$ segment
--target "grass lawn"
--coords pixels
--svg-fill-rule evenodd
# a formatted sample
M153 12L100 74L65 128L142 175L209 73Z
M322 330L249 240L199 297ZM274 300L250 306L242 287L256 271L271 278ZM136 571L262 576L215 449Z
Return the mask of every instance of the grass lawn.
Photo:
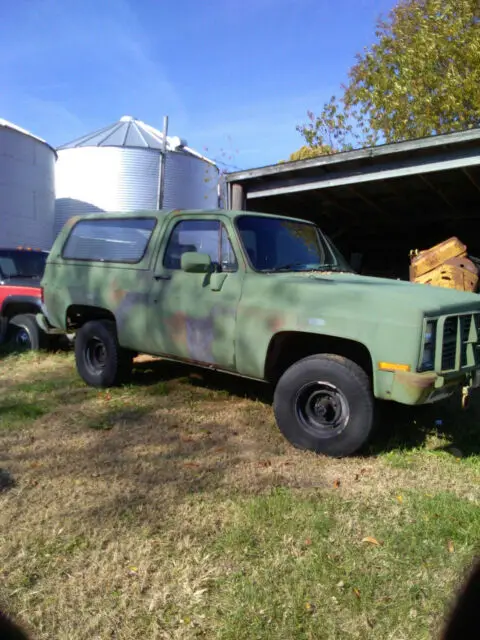
M197 372L162 362L140 362L132 385L107 392L87 388L77 376L71 354L40 355L0 356L0 559L0 603L39 638L70 640L153 638L272 639L420 639L437 637L454 593L480 548L480 401L464 414L457 403L412 410L395 405L383 416L380 430L369 455L334 461L292 449L276 429L266 388L225 376Z

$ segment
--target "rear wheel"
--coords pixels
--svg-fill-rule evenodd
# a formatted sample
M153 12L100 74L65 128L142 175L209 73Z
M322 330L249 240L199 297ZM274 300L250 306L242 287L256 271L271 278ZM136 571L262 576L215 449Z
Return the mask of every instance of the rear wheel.
M356 363L339 356L327 354L310 356L299 361L290 367L279 380L274 395L274 412L279 429L290 443L299 448L334 457L342 457L356 452L368 441L373 427L373 397L368 376Z
M79 374L88 385L96 387L108 387L120 384L128 379L132 369L132 357L130 352L120 347L118 341L114 322L104 320L88 322L80 328L76 335L75 342L75 354L77 370Z
M19 314L10 319L7 330L7 345L15 351L25 351L32 350L36 351L45 347L46 343L46 334L41 330L36 321L34 314Z

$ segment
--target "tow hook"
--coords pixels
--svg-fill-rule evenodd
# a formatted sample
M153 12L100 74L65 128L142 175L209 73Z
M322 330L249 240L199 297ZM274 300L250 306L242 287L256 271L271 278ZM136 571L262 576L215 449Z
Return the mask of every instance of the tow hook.
M468 408L470 397L470 387L468 386L463 386L462 389L461 406L464 410Z

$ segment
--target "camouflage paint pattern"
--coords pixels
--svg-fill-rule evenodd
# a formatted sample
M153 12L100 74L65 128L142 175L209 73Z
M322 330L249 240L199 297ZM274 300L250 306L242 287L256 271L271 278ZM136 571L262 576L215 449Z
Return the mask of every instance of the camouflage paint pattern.
M145 254L138 264L87 262L61 259L62 248L74 223L77 219L111 217L113 213L82 216L68 222L52 246L43 280L45 306L49 321L55 327L66 329L70 305L79 305L107 310L115 317L120 345L139 352L184 360L229 371L247 377L265 379L267 354L272 339L281 332L299 332L350 340L362 344L370 354L373 370L373 387L375 396L408 404L422 403L445 385L468 385L480 361L477 345L474 365L461 371L417 372L423 349L425 318L437 318L447 314L480 313L480 298L476 294L387 279L362 276L350 273L294 272L263 273L254 270L248 261L235 224L235 217L249 214L244 211L175 211L120 213L122 217L153 217L158 221ZM205 274L166 269L163 265L163 255L174 224L183 219L220 219L226 227L239 266L235 272ZM409 365L410 372L380 371L379 362Z

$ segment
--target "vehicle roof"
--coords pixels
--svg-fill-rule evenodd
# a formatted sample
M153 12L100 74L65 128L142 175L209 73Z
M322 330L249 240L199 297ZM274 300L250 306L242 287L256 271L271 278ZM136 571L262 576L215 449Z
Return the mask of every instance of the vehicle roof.
M309 221L294 217L290 217L279 214L267 213L255 211L217 209L177 209L145 210L127 211L129 212L121 211L97 212L72 216L76 221L92 219L131 218L145 217L146 216L160 219L168 215L174 214L183 215L187 214L202 215L221 215L233 219L241 215L259 216L267 218L282 218L282 220L288 220L313 224Z

